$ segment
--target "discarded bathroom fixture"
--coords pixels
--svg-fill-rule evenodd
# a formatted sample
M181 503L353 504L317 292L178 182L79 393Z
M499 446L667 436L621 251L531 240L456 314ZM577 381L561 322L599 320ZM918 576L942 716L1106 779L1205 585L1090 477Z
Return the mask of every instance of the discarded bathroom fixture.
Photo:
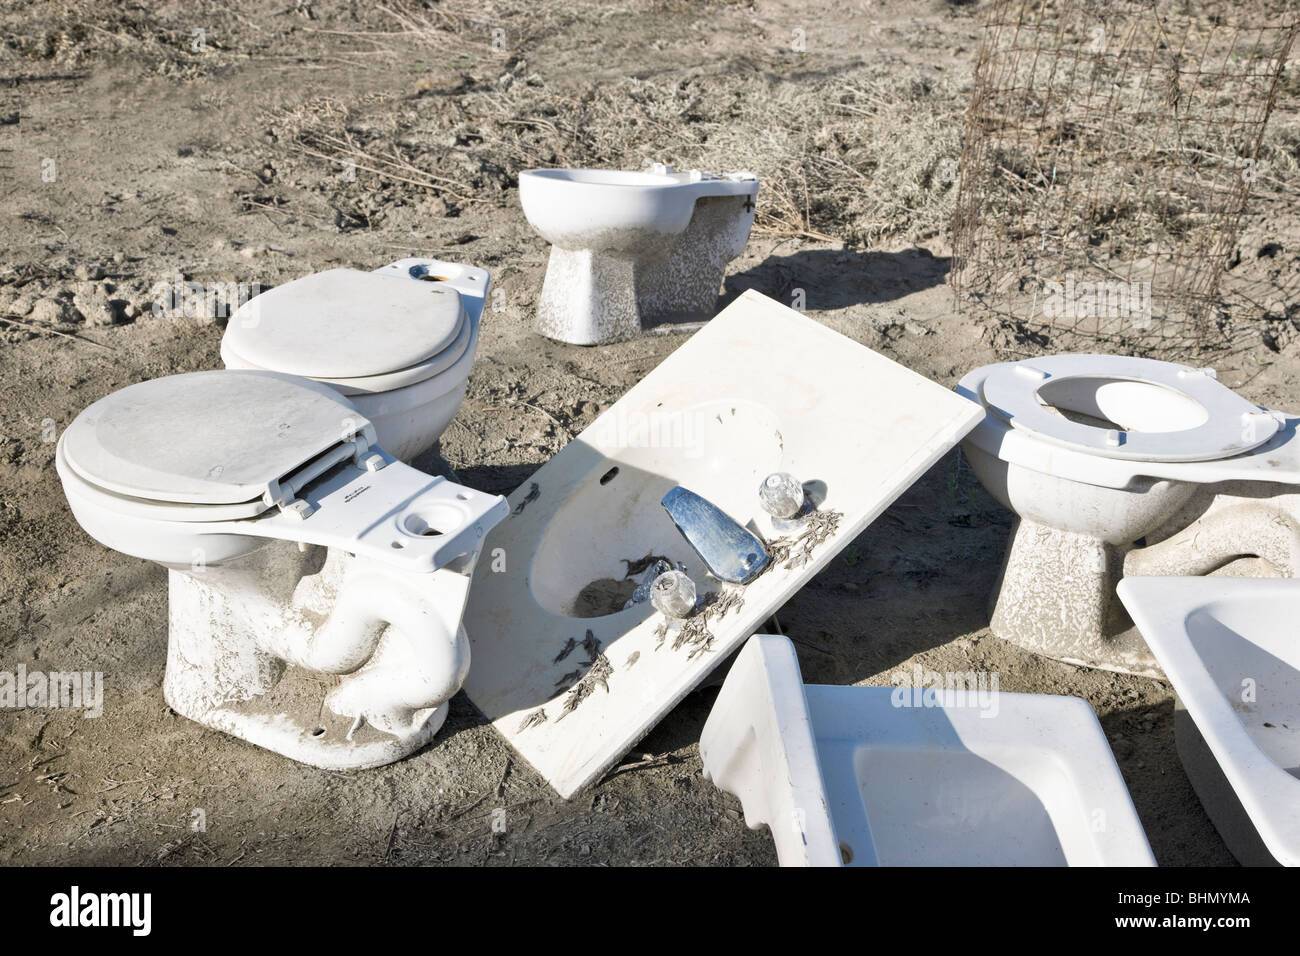
M759 179L749 172L715 175L694 170L681 174L668 165L656 164L644 172L586 169L533 169L519 173L520 202L529 223L553 247L536 313L536 331L555 340L584 346L639 337L643 323L712 316L728 262L743 253L754 219Z
M464 397L477 349L482 311L490 276L479 267L411 257L370 272L339 268L299 278L250 299L231 316L221 343L221 356L227 368L282 372L318 381L346 396L375 427L381 447L405 462L434 445L454 416Z
M1119 583L1118 594L1159 660L1175 689L1175 738L1181 761L1201 802L1228 848L1245 865L1300 865L1300 645L1295 636L1300 613L1300 580L1209 577L1130 577Z
M1247 555L1262 555L1280 575L1300 573L1300 443L1294 440L1298 418L1257 407L1218 382L1212 370L1124 356L1067 354L985 366L969 372L957 386L958 393L982 403L989 414L962 444L964 454L988 492L1017 515L992 608L992 633L1031 651L1067 662L1160 677L1160 666L1113 596L1120 576L1206 574Z
M701 734L700 749L705 776L741 800L749 827L769 826L781 866L1008 866L1150 866L1156 862L1096 715L1078 698L967 689L928 691L918 699L918 688L803 685L794 645L784 637L756 634L737 655Z
M489 536L486 548L505 557L503 568L476 576L465 617L475 662L464 687L469 698L526 760L565 798L599 777L819 570L965 434L983 414L977 405L770 299L747 291L675 351L510 496L512 515ZM771 561L764 572L744 586L718 582L660 505L666 494L681 484L750 531L763 512L758 491L763 478L777 470L799 475L815 506L801 530L782 539L763 538ZM643 571L659 558L684 571L698 589L699 607L685 619L669 619L650 602L627 602Z
M474 564L487 531L507 513L504 500L416 471L377 446L374 426L346 399L325 385L278 373L226 370L177 375L133 384L91 404L65 429L56 449L56 468L75 518L90 535L106 546L169 568L169 647L163 690L170 707L186 717L303 762L329 769L358 769L392 762L423 746L438 730L469 666L468 644L460 623ZM321 676L344 675L322 701Z

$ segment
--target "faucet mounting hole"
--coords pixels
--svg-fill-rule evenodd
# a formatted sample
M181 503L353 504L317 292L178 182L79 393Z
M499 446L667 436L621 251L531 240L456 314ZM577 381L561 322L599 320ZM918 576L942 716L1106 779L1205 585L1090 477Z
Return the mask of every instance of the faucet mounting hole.
M599 482L602 486L606 485L616 477L619 472L619 468L616 466L611 468L600 477Z
M851 863L854 856L852 848L847 844L842 842L838 845L843 864L847 865Z
M311 736L315 738L319 738L323 736L326 732L326 728L322 726L319 726L311 732Z

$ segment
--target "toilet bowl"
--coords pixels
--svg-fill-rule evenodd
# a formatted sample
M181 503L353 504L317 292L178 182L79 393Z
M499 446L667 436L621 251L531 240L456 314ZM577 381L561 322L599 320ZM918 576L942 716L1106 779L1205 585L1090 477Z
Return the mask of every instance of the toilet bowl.
M751 173L717 175L693 171L682 173L658 163L646 172L585 169L532 169L519 173L520 202L528 222L553 246L536 315L536 331L555 340L587 346L640 336L643 323L688 318L702 319L712 316L727 263L743 253L754 219L758 179Z
M464 397L477 349L481 316L490 278L484 270L471 266L426 259L403 259L371 272L340 268L299 278L250 299L231 316L221 343L221 355L226 368L288 373L326 384L348 398L375 427L381 447L406 462L433 445L454 416Z
M487 531L506 514L504 500L422 473L398 461L376 443L375 428L349 401L327 386L280 373L226 370L177 375L130 385L88 406L63 432L56 449L56 468L74 517L93 538L113 549L169 568L169 642L163 694L175 712L300 761L329 769L357 769L391 762L421 747L436 733L469 668L468 640L460 624L474 564ZM336 684L323 695L322 679Z
M1243 865L1300 865L1300 642L1296 638L1296 623L1300 618L1300 581L1234 578L1132 577L1120 582L1117 593L1160 661L1176 692L1175 739L1181 761L1202 805L1231 852Z
M1291 554L1300 559L1300 443L1294 440L1298 418L1257 407L1218 382L1213 371L1147 359L1105 355L1059 355L979 367L963 377L956 391L984 405L988 415L962 444L963 453L988 492L1017 516L992 607L992 633L1036 653L1077 664L1160 677L1160 666L1114 597L1115 582L1130 574L1204 574L1265 549L1277 559L1277 573L1291 574Z
M873 520L961 439L983 414L979 406L771 299L748 290L683 344L510 495L511 515L488 538L494 572L478 575L464 616L476 663L464 686L469 699L529 764L566 799L602 775ZM652 601L634 602L642 575L659 559L693 581L698 608L686 621L672 619ZM773 472L797 476L812 512L775 527L759 489Z
M1140 822L1098 720L1087 703L1078 698L959 689L916 692L917 688L803 685L794 645L783 636L755 635L734 661L701 734L700 751L705 777L740 799L748 826L770 828L781 866L1149 866L1155 863Z

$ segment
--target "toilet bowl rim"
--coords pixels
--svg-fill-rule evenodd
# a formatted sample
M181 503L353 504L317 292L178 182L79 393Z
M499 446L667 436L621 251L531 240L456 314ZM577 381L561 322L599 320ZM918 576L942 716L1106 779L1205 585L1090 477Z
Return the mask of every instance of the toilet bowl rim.
M645 190L652 191L685 190L701 197L732 196L755 196L759 187L759 178L752 173L738 172L694 180L690 179L688 174L665 174L632 170L619 170L578 167L529 168L520 172L521 194L524 182L552 184L552 187L592 192ZM643 181L617 182L595 182L565 177L563 173L616 173L639 177Z
M982 404L989 413L977 431L1011 429L1029 438L1094 457L1135 462L1210 462L1235 457L1267 443L1279 429L1277 418L1220 383L1210 373L1183 365L1144 358L1095 354L1064 354L979 367L963 377L956 390ZM1038 391L1050 382L1091 378L1150 384L1169 389L1200 405L1208 415L1200 426L1169 432L1118 432L1076 423L1047 411L1038 401ZM1243 425L1243 415L1258 415L1249 439ZM1120 435L1123 445L1108 445L1107 435Z

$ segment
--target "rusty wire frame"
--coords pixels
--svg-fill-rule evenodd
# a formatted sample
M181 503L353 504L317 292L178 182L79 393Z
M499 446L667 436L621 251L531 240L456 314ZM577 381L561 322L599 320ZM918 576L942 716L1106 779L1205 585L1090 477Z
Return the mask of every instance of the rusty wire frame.
M993 0L986 17L964 132L953 232L954 262L951 279L961 309L977 303L1025 330L1046 331L1057 348L1097 347L1172 356L1200 351L1212 337L1225 262L1235 246L1264 131L1300 21L1292 6L1269 1L1208 3L1188 0Z

